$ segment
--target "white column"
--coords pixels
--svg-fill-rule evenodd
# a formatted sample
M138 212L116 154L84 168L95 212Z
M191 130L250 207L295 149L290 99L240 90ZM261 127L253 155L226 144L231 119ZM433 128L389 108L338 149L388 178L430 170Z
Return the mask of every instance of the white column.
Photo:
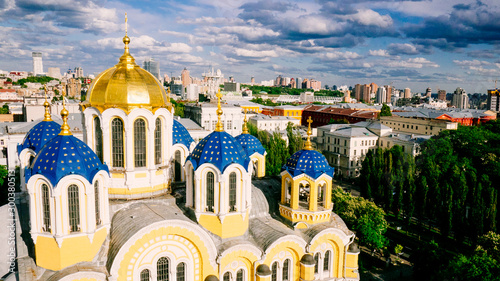
M111 163L112 143L110 128L109 123L110 120L103 120L102 124L103 138L103 161L107 164L110 169L111 167Z

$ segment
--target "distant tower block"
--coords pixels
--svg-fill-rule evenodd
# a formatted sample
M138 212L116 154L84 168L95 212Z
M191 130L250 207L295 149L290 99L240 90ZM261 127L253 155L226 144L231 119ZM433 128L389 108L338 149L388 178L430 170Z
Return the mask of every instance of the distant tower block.
M40 52L32 52L33 64L33 75L36 76L44 73L43 70L42 53Z
M251 83L254 84L255 83L255 79L252 75L251 79Z

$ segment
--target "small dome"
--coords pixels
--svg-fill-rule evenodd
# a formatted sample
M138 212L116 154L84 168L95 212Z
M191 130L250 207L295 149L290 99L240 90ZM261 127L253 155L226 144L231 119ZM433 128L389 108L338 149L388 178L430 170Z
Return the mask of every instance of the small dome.
M125 51L118 64L100 73L92 83L88 92L87 99L82 105L85 107L97 107L101 112L108 108L122 108L126 113L135 108L143 108L154 111L158 108L166 107L167 99L165 90L159 80L155 78L152 74L145 70L135 63L135 59L130 55L128 45L131 39L124 37Z
M37 154L43 146L53 138L59 134L61 125L53 121L41 121L33 127L31 129L25 137L21 145L18 146L18 153L20 153L23 149L27 148L32 149Z
M82 141L71 135L58 135L45 145L35 158L33 164L26 172L26 182L32 176L36 174L41 174L47 178L54 186L58 183L60 179L69 174L77 174L82 176L91 182L93 178L100 170L104 170L109 173L108 167L102 163L94 152Z
M223 131L214 131L199 142L192 153L188 156L187 160L191 161L195 170L204 163L210 163L214 165L222 172L230 165L234 163L239 164L245 168L248 172L248 167L250 160L241 146L231 135Z
M256 270L257 275L262 276L267 276L272 274L272 273L268 265L264 264L260 264L257 268L257 272Z
M173 121L172 138L172 143L175 144L182 144L186 146L189 150L191 143L195 142L185 127L178 121L174 119Z
M248 156L250 156L254 154L254 153L258 153L262 155L264 155L266 151L259 140L257 138L250 134L242 134L240 135L239 135L235 138L243 148Z
M314 257L310 254L305 254L301 259L301 261L300 262L305 265L315 265L316 263Z
M213 275L210 275L206 277L205 280L206 281L219 281L219 279L217 277Z
M313 150L308 150L304 149L299 151L295 153L287 160L286 164L282 167L282 171L286 170L294 177L304 173L309 176L315 179L322 175L322 174L326 174L333 177L334 172L334 168L329 165L324 155L317 151Z

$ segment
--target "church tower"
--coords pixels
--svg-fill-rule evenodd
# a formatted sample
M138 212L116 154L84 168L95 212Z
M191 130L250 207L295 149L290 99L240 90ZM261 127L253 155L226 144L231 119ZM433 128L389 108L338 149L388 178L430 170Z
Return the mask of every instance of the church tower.
M168 192L170 179L170 169L172 154L172 139L168 136L172 136L173 118L173 110L163 86L155 77L135 63L135 60L129 52L130 39L126 33L122 41L125 45L124 52L117 65L102 72L91 84L86 101L82 104L83 116L84 139L96 153L101 161L109 166L111 177L109 191L109 198L133 199L144 198Z
M307 228L312 225L319 223L330 221L332 210L331 195L334 170L328 163L326 159L320 152L313 150L310 138L312 121L310 117L307 122L309 123L307 132L308 136L303 149L295 153L288 159L281 172L282 184L281 201L279 205L280 214L294 225L295 228Z
M199 224L206 229L222 238L228 238L242 235L247 231L249 223L249 214L251 206L251 176L253 167L243 148L231 135L224 131L221 119L222 112L220 100L222 96L220 92L216 95L218 99L218 107L217 111L218 119L216 130L200 141L186 161L185 168L187 176L186 205L191 207L195 213Z
M108 189L109 175L107 166L102 164L95 153L83 142L71 134L68 122L68 112L65 107L63 91L63 109L61 113L63 121L59 134L46 143L39 152L33 162L25 171L26 185L29 196L31 236L35 245L36 264L43 268L56 271L80 262L93 260L107 236L110 226L108 198Z
M265 149L257 138L249 133L247 123L246 108L245 110L245 115L242 133L235 138L244 149L248 157L250 157L253 167L253 176L261 178L265 176L265 157L267 153Z

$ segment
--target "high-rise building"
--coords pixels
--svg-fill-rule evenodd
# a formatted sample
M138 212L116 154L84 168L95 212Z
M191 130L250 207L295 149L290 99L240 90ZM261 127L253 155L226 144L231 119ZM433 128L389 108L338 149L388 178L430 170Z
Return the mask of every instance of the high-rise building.
M43 70L42 53L40 52L32 52L33 66L33 75L35 76L39 75L44 74Z
M500 91L497 89L488 90L487 111L488 110L490 110L498 112L500 111Z
M143 63L143 69L144 69L149 72L155 77L159 80L160 80L160 66L159 62L154 61L153 57L148 59L146 59Z
M371 94L376 94L379 87L378 85L373 82L369 84L371 85L370 86Z
M386 99L387 97L386 103L388 104L392 102L391 98L392 98L393 89L392 86L388 85L385 85L384 87L386 90Z
M426 92L425 96L429 98L431 97L431 89L429 86L426 90Z
M359 102L361 98L361 84L356 84L355 87L355 99Z
M446 101L446 90L438 90L438 100Z
M75 78L85 77L84 76L82 67L75 67L74 71L75 75Z
M371 88L369 84L365 84L361 86L362 92L362 94L361 99L366 103L370 103L371 97Z
M251 80L251 84L255 84L255 79L252 75Z
M290 83L290 88L296 88L296 82L294 78L291 78Z
M311 86L311 88L316 91L319 91L321 88L321 81L315 80L316 79L312 79L310 80Z
M50 77L51 77L59 79L61 78L61 73L60 68L50 67L49 66L47 75Z
M185 67L181 73L181 78L183 87L187 87L190 83L191 85L191 79L189 69L188 71Z
M410 88L405 88L404 91L404 96L402 96L406 99L410 99L411 97L411 92Z
M469 99L464 89L458 87L455 91L453 95L452 102L452 106L456 107L457 108L465 109L469 108Z
M302 89L302 78L298 77L296 79L296 88L298 89Z
M386 103L387 99L387 93L385 88L383 87L379 87L377 91L376 98L376 102L380 104L385 103Z

